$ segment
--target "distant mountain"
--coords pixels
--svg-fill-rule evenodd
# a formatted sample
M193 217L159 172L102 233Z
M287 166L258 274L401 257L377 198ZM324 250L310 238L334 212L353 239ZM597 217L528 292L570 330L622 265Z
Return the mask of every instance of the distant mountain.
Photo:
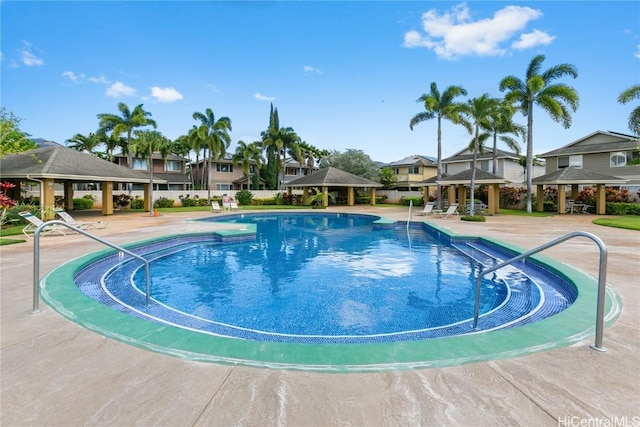
M41 138L31 138L31 142L32 140L38 147L39 148L51 146L64 146L63 144L59 144L59 143Z

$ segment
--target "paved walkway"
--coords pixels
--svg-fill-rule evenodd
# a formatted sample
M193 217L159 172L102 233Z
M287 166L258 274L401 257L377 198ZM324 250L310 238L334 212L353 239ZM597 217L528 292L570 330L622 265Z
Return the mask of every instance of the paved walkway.
M601 227L591 224L594 215L565 215L545 218L506 216L489 217L487 223L469 223L453 219L432 220L457 233L493 237L529 250L570 231L586 231L598 235L609 248L608 283L622 297L622 315L604 334L605 354L589 349L592 339L567 347L516 358L444 368L368 373L336 374L275 370L192 362L150 352L100 336L63 318L42 303L42 313L31 315L33 242L0 248L0 382L0 426L31 426L111 425L126 426L256 425L320 426L339 425L371 426L446 425L475 426L514 425L531 426L584 425L640 425L640 232ZM156 218L143 214L117 214L109 218L109 226L95 234L119 244L172 233L197 231L217 225L188 222L188 218L212 215L206 212L167 214ZM41 238L41 274L67 261L103 248L82 236L50 237ZM547 250L545 254L594 276L598 274L598 249L589 239L577 238ZM370 212L405 221L407 208L359 207L347 211Z

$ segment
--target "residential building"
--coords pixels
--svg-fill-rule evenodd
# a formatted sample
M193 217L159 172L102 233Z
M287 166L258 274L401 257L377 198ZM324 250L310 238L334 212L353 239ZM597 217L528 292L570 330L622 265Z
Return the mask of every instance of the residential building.
M497 148L497 167L495 173L493 171L493 148L485 148L483 153L478 153L476 161L476 168L502 178L516 185L523 184L526 180L525 173L525 169L520 163L521 156L516 153L501 150ZM443 166L443 173L450 175L455 175L471 168L473 157L473 151L468 148L466 148L453 155L442 160ZM543 175L546 172L544 166L533 166L533 178Z
M640 138L625 134L607 131L596 131L561 148L539 155L546 160L546 173L549 174L561 169L570 167L627 180L625 185L614 184L613 187L625 188L634 193L640 190L640 165L630 165L635 159L636 163L640 157Z
M412 155L397 161L392 162L384 166L392 168L396 178L396 189L402 191L404 190L409 191L420 189L423 185L421 182L437 175L437 163L434 158L418 155Z
M164 158L158 153L152 154L152 163L154 179L165 180L167 184L156 184L154 190L185 190L190 187L191 182L186 169L187 165L190 160L173 154L168 155ZM148 160L144 158L133 157L132 165L132 169L136 171L149 172L149 167ZM128 162L127 155L117 153L114 157L114 163L123 166L128 167ZM132 190L138 190L142 189L141 184L134 184ZM124 187L119 190L126 190Z

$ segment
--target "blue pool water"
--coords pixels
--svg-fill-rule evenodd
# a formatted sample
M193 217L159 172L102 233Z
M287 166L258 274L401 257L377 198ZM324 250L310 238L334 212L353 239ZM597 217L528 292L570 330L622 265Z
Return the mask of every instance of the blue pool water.
M114 255L87 267L76 275L76 282L85 293L118 309L140 317L213 334L254 340L317 343L349 343L412 340L478 332L471 329L476 278L481 267L511 256L506 249L479 239L443 240L436 231L421 223L379 227L375 222L376 216L315 213L311 214L248 214L212 218L217 221L257 224L256 236L226 243L210 235L185 236L140 247L136 250L151 261L151 306L144 305L145 274L137 260L119 260ZM576 297L575 288L556 274L533 263L507 267L483 280L480 331L515 326L545 318L569 306Z

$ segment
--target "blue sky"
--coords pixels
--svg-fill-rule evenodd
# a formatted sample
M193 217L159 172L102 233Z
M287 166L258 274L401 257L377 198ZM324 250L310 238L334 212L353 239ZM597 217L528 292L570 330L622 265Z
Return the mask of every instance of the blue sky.
M626 121L634 105L616 103L619 92L640 82L640 1L447 2L443 1L311 2L215 2L209 1L33 2L1 1L1 19L1 105L23 119L20 129L32 135L62 143L77 133L87 134L97 130L99 113L118 113L117 104L122 101L132 108L141 103L157 122L159 131L172 140L185 133L196 123L191 114L211 108L217 117L228 116L232 121L232 151L237 141L253 142L267 126L271 101L278 108L281 125L292 127L308 144L331 150L362 149L375 161L390 162L414 154L436 156L436 120L425 122L410 130L409 119L424 108L416 99L435 81L441 90L452 84L464 86L472 98L484 93L500 97L499 81L508 74L523 78L528 64L537 53L546 55L543 69L566 62L577 66L579 78L562 80L576 88L581 99L569 130L552 121L541 109L534 110L534 153L540 153L563 146L597 130L629 133ZM464 148L471 138L461 126L443 125L443 156L449 156Z

